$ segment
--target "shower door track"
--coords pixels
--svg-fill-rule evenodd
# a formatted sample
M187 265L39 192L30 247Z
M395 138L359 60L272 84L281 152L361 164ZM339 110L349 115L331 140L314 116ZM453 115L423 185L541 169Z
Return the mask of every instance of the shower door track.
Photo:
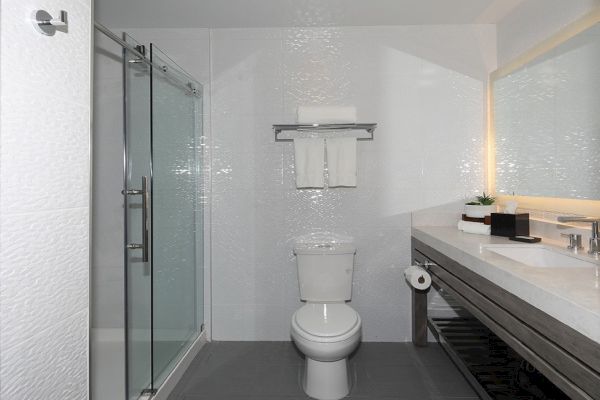
M108 28L96 21L94 21L95 28L122 47L130 51L137 57L136 61L140 61L161 71L166 74L187 92L195 96L199 96L199 92L195 84L192 80L185 81L180 78L176 74L172 73L168 70L168 66L155 63L146 57L137 47L133 46L122 39Z

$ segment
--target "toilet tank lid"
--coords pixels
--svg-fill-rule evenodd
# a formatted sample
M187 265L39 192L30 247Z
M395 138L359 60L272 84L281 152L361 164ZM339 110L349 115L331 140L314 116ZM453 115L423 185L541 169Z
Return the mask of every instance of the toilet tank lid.
M356 247L351 243L299 243L294 246L294 254L307 254L320 255L318 254L327 255L348 254L352 254L356 253Z

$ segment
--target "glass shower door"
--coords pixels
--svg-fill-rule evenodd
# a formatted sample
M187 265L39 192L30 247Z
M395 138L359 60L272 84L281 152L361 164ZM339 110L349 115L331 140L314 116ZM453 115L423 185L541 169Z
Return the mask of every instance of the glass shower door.
M126 292L126 371L127 400L136 400L145 395L150 395L158 389L199 335L203 327L203 210L201 200L203 196L202 87L157 48L150 44L150 56L155 68L141 61L130 51L124 49L125 119L124 189ZM143 53L145 48L125 34L125 40Z
M162 69L154 68L152 75L151 93L152 103L152 158L153 162L152 205L152 241L153 245L152 260L153 275L152 284L152 366L154 387L159 387L202 330L203 314L203 215L200 201L202 193L202 148L200 143L202 128L202 86L196 82L155 46L151 44L151 60L161 65Z
M152 358L151 301L152 273L150 240L151 228L150 219L151 152L150 85L151 73L150 68L146 63L140 62L134 54L125 48L123 56L125 104L124 173L124 214L126 236L124 245L126 298L125 304L126 328L125 332L126 348L126 399L131 400L138 399L145 392L152 389ZM135 46L143 53L144 48L128 35L124 35L125 41Z

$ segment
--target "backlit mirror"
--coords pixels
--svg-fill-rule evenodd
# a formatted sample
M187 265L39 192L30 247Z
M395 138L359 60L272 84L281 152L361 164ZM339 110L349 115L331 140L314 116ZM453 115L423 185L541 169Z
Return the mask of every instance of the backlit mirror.
M600 200L600 25L596 24L534 59L512 70L492 75L493 123L495 139L495 181L497 194Z

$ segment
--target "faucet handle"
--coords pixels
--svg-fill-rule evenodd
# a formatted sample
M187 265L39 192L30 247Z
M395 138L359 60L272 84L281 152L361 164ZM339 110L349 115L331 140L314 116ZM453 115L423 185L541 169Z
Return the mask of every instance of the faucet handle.
M589 248L588 253L596 257L600 257L600 224L597 220L592 223L592 232L591 236L589 240Z
M569 239L569 244L567 247L567 249L575 251L583 250L582 241L582 235L580 234L571 234L561 233L561 236L566 237Z

